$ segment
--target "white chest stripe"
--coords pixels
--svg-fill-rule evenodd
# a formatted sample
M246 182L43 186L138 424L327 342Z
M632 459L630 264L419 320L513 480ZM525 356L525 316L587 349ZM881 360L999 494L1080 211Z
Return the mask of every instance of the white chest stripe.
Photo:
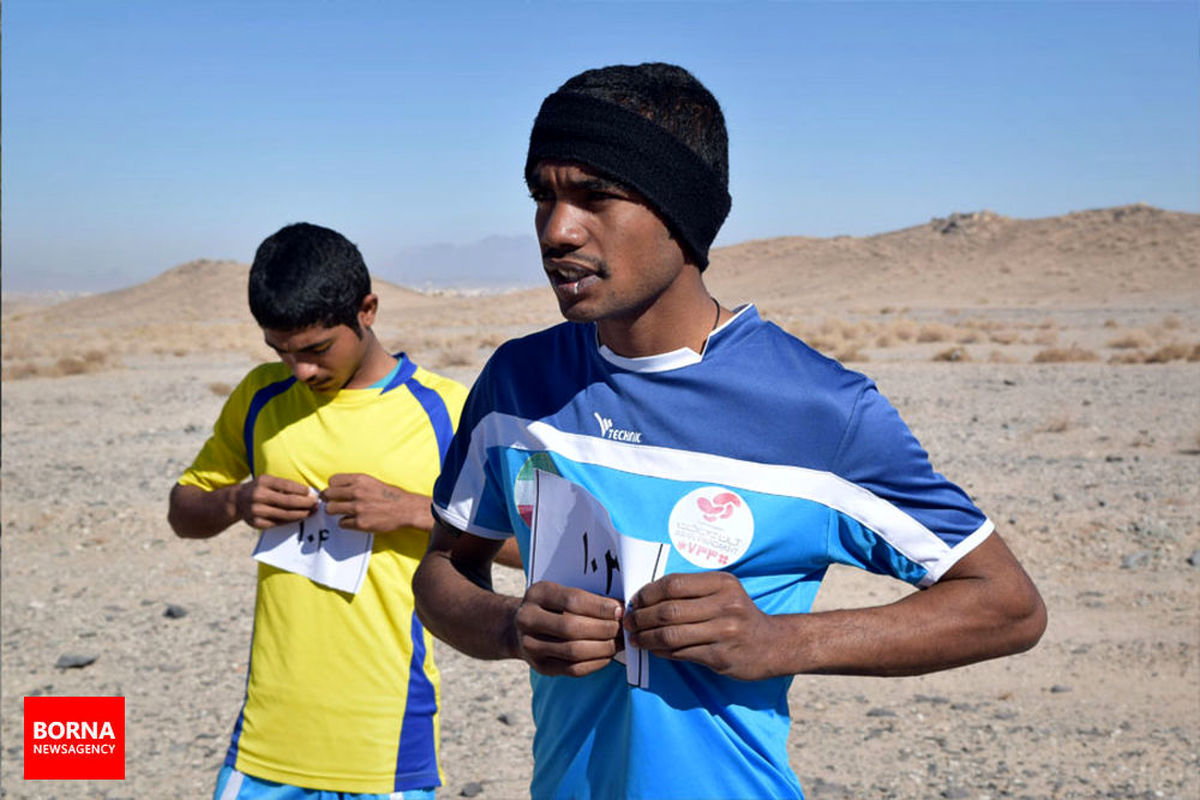
M829 472L793 466L756 463L705 453L649 445L614 442L594 436L564 432L547 424L493 412L480 421L472 432L468 455L446 512L449 521L470 530L473 526L474 506L485 484L486 447L552 451L574 461L661 479L712 484L816 502L844 514L873 531L903 555L928 570L922 585L932 584L959 559L990 534L994 526L989 520L951 552L950 547L920 522L890 502L862 487Z

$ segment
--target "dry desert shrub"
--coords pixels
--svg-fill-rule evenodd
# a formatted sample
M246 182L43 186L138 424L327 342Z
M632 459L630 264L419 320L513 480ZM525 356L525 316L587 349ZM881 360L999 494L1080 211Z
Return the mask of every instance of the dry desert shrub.
M476 340L479 347L490 350L494 350L506 341L508 337L499 332L493 331L481 336Z
M0 372L0 380L5 381L12 381L30 378L39 376L39 368L36 363L29 361L22 361L20 362L3 368Z
M214 395L222 397L230 395L234 388L228 383L216 381L208 384L208 388Z
M1188 355L1187 360L1189 362L1195 362L1200 361L1200 343L1196 343Z
M799 337L811 347L816 350L826 354L831 354L844 348L846 345L845 341L839 336L815 334L814 335L802 336Z
M1119 327L1119 323L1114 319L1109 318L1103 324L1103 328L1114 329Z
M474 348L470 343L456 343L455 345L443 347L435 358L437 364L442 367L459 367L472 365L475 361Z
M1072 420L1068 415L1062 414L1050 418L1036 428L1034 432L1047 433L1063 433L1070 429L1072 425Z
M926 323L921 325L916 336L917 343L933 343L954 340L955 336L955 328L943 323Z
M1016 363L1016 359L998 350L993 350L989 353L987 361L990 363L1006 363L1004 364Z
M1020 336L1017 332L1009 330L998 330L989 332L989 341L996 344L1006 345L1010 345L1019 341Z
M1138 364L1145 363L1146 357L1145 353L1141 351L1126 351L1114 354L1108 360L1109 364L1117 365Z
M1107 343L1108 347L1115 349L1139 349L1148 347L1152 344L1152 340L1149 334L1143 330L1137 329L1126 331L1111 340Z
M1182 327L1182 322L1175 314L1169 314L1164 317L1160 324L1163 329L1170 330L1176 330Z
M994 331L1003 329L1008 327L1008 323L1000 320L981 318L975 318L966 319L962 324L962 327L983 331Z
M978 331L969 329L965 330L960 330L955 340L960 344L970 344L979 343L982 334Z
M110 359L105 352L93 349L77 356L61 356L51 363L39 363L33 360L27 360L4 369L0 375L3 380L17 380L36 377L46 377L50 378L85 374L120 367L120 362L115 359Z
M89 363L82 359L68 356L58 359L51 369L62 375L77 375L89 372Z
M850 345L844 349L834 352L833 357L838 361L843 363L860 362L865 362L870 359L856 346Z
M889 327L890 333L900 340L905 342L914 340L917 336L918 326L913 320L902 318L894 321Z
M1146 356L1145 363L1166 363L1176 360L1186 360L1189 356L1194 348L1189 348L1188 345L1181 343L1172 343L1159 347L1158 349Z
M8 361L25 360L33 358L37 355L27 337L5 337L2 350L2 357L4 361Z
M936 362L968 362L972 360L968 352L965 347L955 346L937 353L933 356L932 360Z
M825 317L816 330L816 335L836 338L844 340L854 340L860 338L864 332L864 326L859 323L853 323L839 318Z
M1029 343L1045 347L1056 344L1058 340L1058 331L1051 329L1041 329L1030 339Z
M1057 363L1080 362L1093 362L1099 360L1099 356L1092 351L1073 345L1065 348L1050 348L1042 350L1034 355L1031 363Z

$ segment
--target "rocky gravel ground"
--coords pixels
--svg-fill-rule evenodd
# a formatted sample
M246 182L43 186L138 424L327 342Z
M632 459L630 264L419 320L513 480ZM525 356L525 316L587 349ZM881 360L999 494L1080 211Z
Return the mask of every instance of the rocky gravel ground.
M792 686L792 761L811 798L1200 798L1200 530L1200 363L1160 365L883 363L863 365L899 407L941 470L965 486L990 514L1042 589L1051 613L1044 642L1025 655L935 675L902 679L801 676ZM253 532L241 527L204 542L175 540L165 522L167 491L206 437L223 399L211 386L234 383L252 363L244 356L129 357L121 371L5 383L3 394L3 518L0 796L16 798L141 798L209 796L243 690L254 591ZM527 674L519 663L478 663L442 646L444 797L520 798L527 795L532 731ZM27 782L22 780L22 697L38 695L123 695L127 702L127 779L122 782ZM908 589L858 573L837 570L817 600L820 608L886 602ZM500 587L518 593L522 578L506 571Z

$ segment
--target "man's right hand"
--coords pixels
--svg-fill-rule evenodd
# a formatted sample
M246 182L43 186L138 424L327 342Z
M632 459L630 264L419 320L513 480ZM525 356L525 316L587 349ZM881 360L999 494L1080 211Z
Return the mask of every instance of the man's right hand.
M265 474L238 486L236 497L237 517L254 528L265 529L307 518L318 505L318 499L307 486L285 478Z
M623 646L621 623L624 609L619 601L589 592L543 580L529 587L515 613L514 624L519 655L541 674L579 677L601 670Z

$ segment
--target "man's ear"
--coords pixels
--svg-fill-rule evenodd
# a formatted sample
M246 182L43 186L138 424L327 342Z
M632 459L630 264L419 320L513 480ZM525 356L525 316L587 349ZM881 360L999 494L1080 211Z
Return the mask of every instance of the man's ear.
M368 328L372 326L374 322L378 308L378 295L371 293L363 298L358 314L358 321L363 328Z

